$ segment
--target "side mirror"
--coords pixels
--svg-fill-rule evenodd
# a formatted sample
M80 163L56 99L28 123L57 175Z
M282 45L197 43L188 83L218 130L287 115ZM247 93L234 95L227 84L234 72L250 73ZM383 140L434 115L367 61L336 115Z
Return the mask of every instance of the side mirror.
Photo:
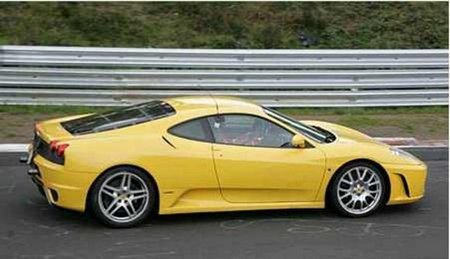
M298 134L294 135L291 141L292 146L298 148L304 148L306 147L306 143L305 138L301 135Z

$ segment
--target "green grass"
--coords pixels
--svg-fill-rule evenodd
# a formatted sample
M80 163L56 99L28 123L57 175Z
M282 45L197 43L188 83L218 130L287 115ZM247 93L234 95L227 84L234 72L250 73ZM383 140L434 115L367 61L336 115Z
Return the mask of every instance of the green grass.
M39 106L31 105L27 106L17 105L0 105L0 113L23 114L28 114L32 115L37 114L49 114L47 115L56 114L70 115L73 114L82 114L95 112L99 112L107 110L112 108L98 107L76 106Z
M411 136L420 139L448 139L448 107L440 106L433 107L411 107L389 108L300 108L278 109L282 112L301 120L313 120L326 121L343 125L366 133L372 136ZM28 141L30 132L26 130L32 128L33 122L47 119L79 114L105 111L112 108L98 107L56 106L10 106L0 105L0 118L2 126L0 129L0 142L10 142L13 137L16 141Z
M421 2L297 2L69 2L0 2L0 44L49 45L97 46L114 47L150 47L203 48L305 48L299 38L301 33L306 35L310 40L310 48L343 48L348 49L367 48L371 49L386 48L448 48L448 3L427 1Z
M379 120L376 119L365 115L343 115L343 116L339 118L339 123L344 124L342 125L354 126L359 125L357 126L362 127L375 126L380 124Z
M448 106L430 106L428 107L414 107L382 108L277 108L281 112L292 116L311 115L340 115L344 118L349 120L354 115L375 115L398 114L439 114L448 115ZM77 106L54 106L24 105L0 105L0 113L5 112L15 114L79 114L105 111L111 109L111 107L99 107Z
M324 120L333 122L357 129L363 130L378 127L389 127L398 129L408 133L413 134L419 131L423 131L423 135L427 134L426 132L434 134L435 133L441 135L446 134L448 126L448 106L431 106L429 107L409 107L387 108L316 108L312 109L308 108L304 109L278 109L284 113L299 118L307 117L319 120Z
M295 116L304 115L365 115L375 115L398 114L427 114L431 113L436 114L444 114L448 115L448 106L426 106L424 107L404 107L374 108L279 108L278 110L286 114Z
M7 133L6 136L8 138L15 137L18 136L14 133Z

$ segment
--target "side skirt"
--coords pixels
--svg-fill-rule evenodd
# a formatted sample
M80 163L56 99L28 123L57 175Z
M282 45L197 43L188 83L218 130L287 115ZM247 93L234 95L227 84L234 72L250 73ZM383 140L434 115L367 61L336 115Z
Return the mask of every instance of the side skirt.
M193 207L189 206L175 206L167 208L160 208L159 214L163 215L168 214L190 213L209 212L215 212L238 211L265 210L284 209L298 209L307 208L311 209L316 208L323 208L326 206L322 200L321 202L294 202L272 203L230 203L224 202L220 204L215 203L208 206L197 206Z

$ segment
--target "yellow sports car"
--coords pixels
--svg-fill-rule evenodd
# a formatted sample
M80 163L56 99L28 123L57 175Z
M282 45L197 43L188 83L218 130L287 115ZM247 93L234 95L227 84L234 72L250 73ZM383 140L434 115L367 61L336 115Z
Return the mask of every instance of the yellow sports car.
M30 166L28 173L49 202L56 206L79 211L91 210L101 222L114 227L128 227L140 223L152 212L163 214L222 211L294 208L323 208L328 205L344 216L357 217L369 215L384 205L408 203L414 202L423 197L427 171L426 165L410 154L381 143L355 130L334 124L316 121L297 121L274 110L241 99L222 97L203 96L199 97L184 97L153 101L97 114L89 114L46 121L36 124L34 141L29 150L27 161Z

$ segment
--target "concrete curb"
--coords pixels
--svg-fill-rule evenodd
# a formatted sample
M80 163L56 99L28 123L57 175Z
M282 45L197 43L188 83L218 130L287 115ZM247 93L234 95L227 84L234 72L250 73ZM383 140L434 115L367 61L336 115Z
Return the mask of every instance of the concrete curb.
M408 137L409 138L394 137L390 138L380 137L375 137L375 139L384 143L394 146L402 148L403 147L421 147L425 148L432 147L448 147L448 140L418 140L414 138Z
M29 144L0 144L0 153L14 153L23 152L27 152Z

